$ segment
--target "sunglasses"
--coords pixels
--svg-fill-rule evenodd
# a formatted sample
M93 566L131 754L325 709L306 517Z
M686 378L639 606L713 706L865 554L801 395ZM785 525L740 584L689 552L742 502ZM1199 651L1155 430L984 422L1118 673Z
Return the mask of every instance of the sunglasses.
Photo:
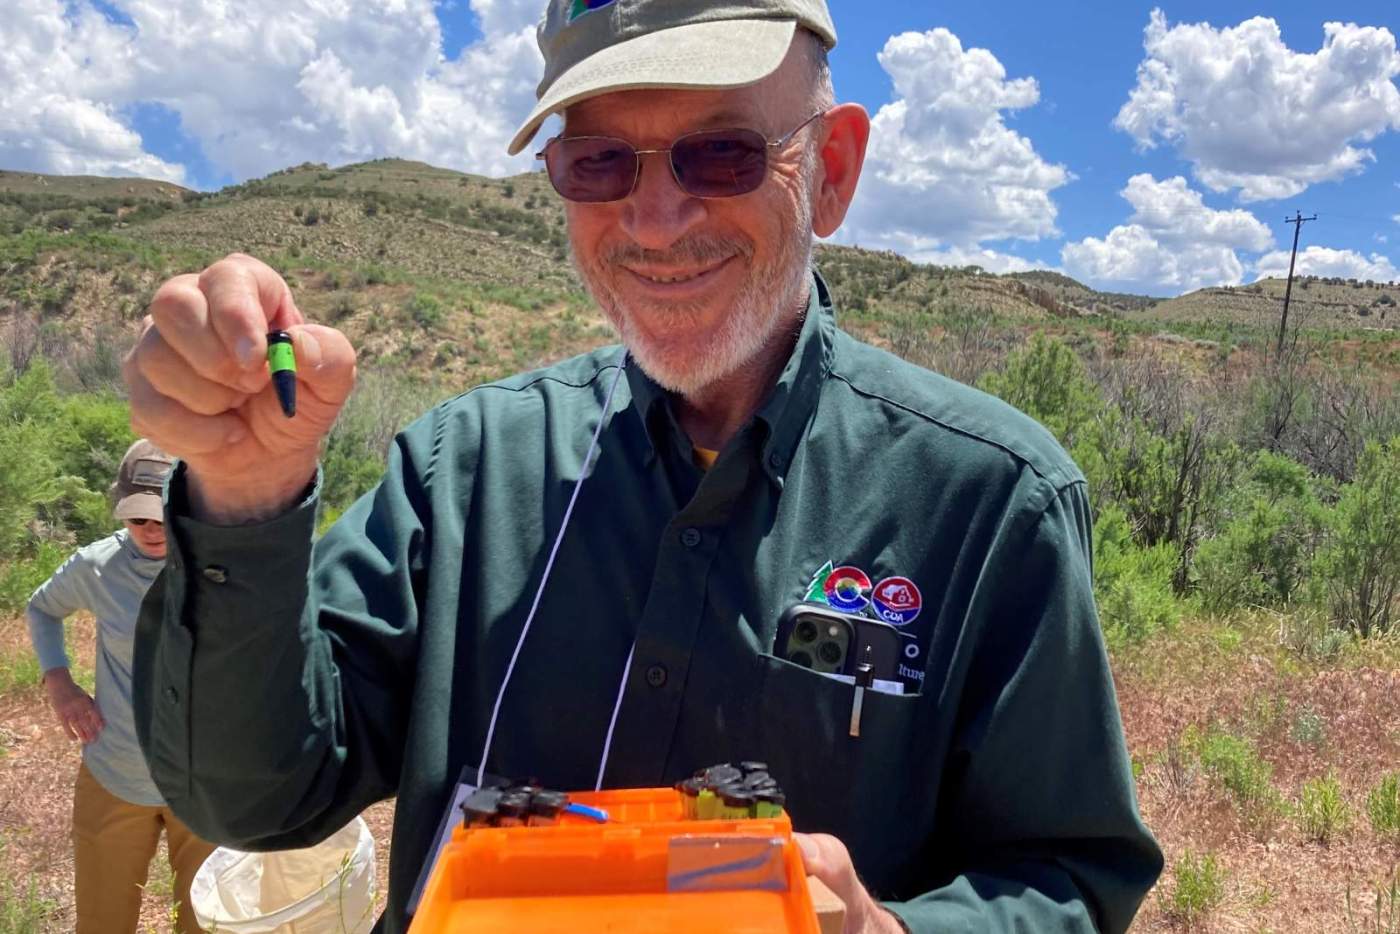
M768 151L785 147L798 132L826 113L819 110L787 133L771 141L755 130L741 128L704 130L683 134L665 149L637 149L622 139L603 136L553 137L535 159L544 161L552 186L566 200L585 203L604 203L626 198L634 191L640 172L640 155L668 153L672 173L678 186L692 198L724 198L746 194L758 188L767 175Z
M131 525L139 527L144 526L148 523L153 523L157 525L163 525L163 521L144 518L132 518L125 520L131 524Z

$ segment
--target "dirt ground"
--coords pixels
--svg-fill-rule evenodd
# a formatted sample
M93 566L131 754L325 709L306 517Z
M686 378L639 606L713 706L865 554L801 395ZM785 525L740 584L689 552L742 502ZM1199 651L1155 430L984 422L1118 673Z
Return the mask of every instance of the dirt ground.
M1395 932L1399 912L1391 886L1400 870L1400 840L1377 837L1365 815L1365 794L1384 772L1400 769L1400 639L1353 646L1326 662L1308 661L1280 643L1275 620L1263 615L1220 623L1197 621L1115 655L1115 671L1129 748L1139 774L1138 791L1144 816L1167 854L1167 870L1142 907L1134 932ZM60 735L38 687L19 686L0 698L0 881L8 877L11 895L32 883L46 919L17 931L72 931L72 854L68 837L71 791L79 759L77 746ZM1225 789L1192 758L1183 735L1213 725L1254 742L1272 770L1271 783L1285 805L1265 824L1246 820ZM1340 780L1351 816L1348 826L1326 845L1308 840L1292 810L1304 782L1330 773ZM1214 855L1221 869L1219 898L1195 919L1182 916L1175 867L1185 852ZM173 931L169 874L155 865L143 905L142 933ZM385 801L365 813L378 843L377 877L384 892L393 804ZM29 649L22 621L0 622L0 660ZM92 666L92 621L73 621L80 665Z

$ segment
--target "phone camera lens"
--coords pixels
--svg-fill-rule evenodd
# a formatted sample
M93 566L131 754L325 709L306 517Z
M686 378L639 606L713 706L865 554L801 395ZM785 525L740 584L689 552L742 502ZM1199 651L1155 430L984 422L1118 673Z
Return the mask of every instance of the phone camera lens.
M798 622L795 628L795 634L799 642L813 642L817 637L817 628L815 624L809 620L803 620Z
M807 651L798 651L790 654L788 659L793 663L803 667L813 668L813 658Z
M818 655L825 664L830 665L837 665L841 660L843 655L841 647L837 644L833 642L823 642L818 649Z

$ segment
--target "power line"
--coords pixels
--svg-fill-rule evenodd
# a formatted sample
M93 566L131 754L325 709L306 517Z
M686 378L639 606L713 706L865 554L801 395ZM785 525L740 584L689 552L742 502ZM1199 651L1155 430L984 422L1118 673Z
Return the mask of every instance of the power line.
M1317 219L1317 215L1307 218L1303 218L1300 212L1295 211L1295 218L1286 218L1284 223L1292 223L1295 227L1292 250L1280 326L1277 351L1278 359L1282 360L1288 312L1299 238L1302 224Z

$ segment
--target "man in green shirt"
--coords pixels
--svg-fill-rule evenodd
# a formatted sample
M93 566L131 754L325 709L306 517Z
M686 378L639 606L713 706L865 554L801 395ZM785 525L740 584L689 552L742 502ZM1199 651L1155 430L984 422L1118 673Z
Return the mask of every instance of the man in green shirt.
M548 113L563 113L565 129L541 154L566 207L578 271L625 343L468 392L435 408L395 439L383 481L313 546L318 447L354 382L354 350L337 330L304 322L283 279L242 255L164 284L127 368L135 425L182 459L167 489L169 564L142 612L135 699L150 769L171 807L203 835L248 849L315 842L376 800L398 796L384 931L406 929L406 903L457 775L467 765L564 788L662 786L718 760L763 759L783 785L808 866L847 903L847 932L1125 929L1161 867L1161 855L1140 819L1091 589L1088 509L1081 475L1043 428L999 402L855 341L835 327L835 299L810 267L812 239L836 231L855 192L870 124L859 105L833 104L824 55L836 38L823 0L553 0L539 31L546 67L540 102L512 144L521 149ZM804 600L895 625L899 660L854 712L855 688L785 659L778 622ZM294 334L301 387L296 418L284 419L261 360L269 327Z

